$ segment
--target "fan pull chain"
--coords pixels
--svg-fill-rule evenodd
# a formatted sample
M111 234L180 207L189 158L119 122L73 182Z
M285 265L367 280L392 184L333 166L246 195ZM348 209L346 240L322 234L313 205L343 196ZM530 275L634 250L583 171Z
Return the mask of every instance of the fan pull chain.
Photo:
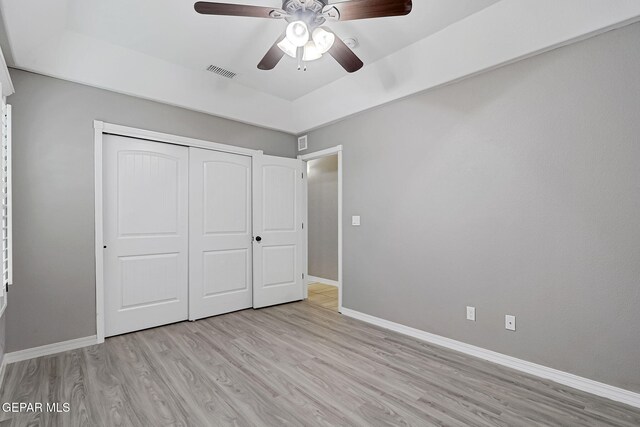
M299 72L302 68L302 62L304 54L304 47L298 47L297 50L296 57L298 61L298 70ZM305 66L305 70L306 72L306 68Z

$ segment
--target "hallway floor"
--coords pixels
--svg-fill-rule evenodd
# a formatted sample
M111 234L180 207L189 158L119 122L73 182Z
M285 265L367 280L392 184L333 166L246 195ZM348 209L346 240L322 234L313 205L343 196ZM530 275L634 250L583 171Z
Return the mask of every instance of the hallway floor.
M308 302L334 311L338 311L338 289L337 287L320 283L313 283L308 285Z

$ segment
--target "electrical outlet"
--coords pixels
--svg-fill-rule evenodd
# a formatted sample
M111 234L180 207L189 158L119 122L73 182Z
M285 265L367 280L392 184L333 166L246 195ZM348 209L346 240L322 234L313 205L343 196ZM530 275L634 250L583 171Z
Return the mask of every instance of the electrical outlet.
M352 225L355 226L360 226L361 224L360 216L352 216Z
M476 311L475 307L467 306L466 309L466 319L471 321L475 321L476 319Z
M505 328L508 330L515 331L516 329L516 317L513 315L506 315L505 318Z

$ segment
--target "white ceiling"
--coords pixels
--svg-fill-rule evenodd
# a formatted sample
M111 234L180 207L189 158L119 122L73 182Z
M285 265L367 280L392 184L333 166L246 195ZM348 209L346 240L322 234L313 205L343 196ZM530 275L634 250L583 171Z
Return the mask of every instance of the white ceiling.
M492 68L636 20L640 17L640 0L446 0L414 0L414 9L409 16L328 24L340 37L357 37L361 44L355 51L366 64L360 72L349 75L328 56L311 64L307 72L297 72L294 60L287 57L272 71L259 71L256 65L287 24L283 21L251 18L205 16L195 13L192 0L0 0L4 31L0 31L0 44L10 66L275 129L299 133L398 98ZM233 81L204 70L210 63L240 74ZM279 0L226 0L236 3L279 6Z
M236 82L288 100L295 99L344 76L346 72L328 55L310 64L307 72L298 72L294 59L287 57L272 71L257 70L257 64L286 27L287 21L238 17L198 15L193 8L193 0L69 0L67 16L67 29L198 71L213 64L237 73ZM327 24L342 38L355 37L361 42L356 51L366 65L388 55L498 1L494 0L415 0L413 12L408 16ZM231 0L228 2L281 7L282 1Z

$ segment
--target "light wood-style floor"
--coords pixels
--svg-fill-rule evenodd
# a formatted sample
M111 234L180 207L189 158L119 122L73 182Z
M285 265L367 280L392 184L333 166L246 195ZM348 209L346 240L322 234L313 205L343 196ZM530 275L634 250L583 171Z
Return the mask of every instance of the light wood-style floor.
M133 425L138 426L205 426L228 425L250 426L315 425L373 426L390 425L505 426L558 425L567 426L597 425L640 426L640 410L616 403L369 325L308 302L301 302L254 311L247 310L190 323L186 322L110 338L103 344L9 365L1 392L1 402L70 402L71 412L64 414L2 414L0 425L103 426Z
M335 311L338 311L338 289L337 287L320 283L308 284L308 301L313 304Z

